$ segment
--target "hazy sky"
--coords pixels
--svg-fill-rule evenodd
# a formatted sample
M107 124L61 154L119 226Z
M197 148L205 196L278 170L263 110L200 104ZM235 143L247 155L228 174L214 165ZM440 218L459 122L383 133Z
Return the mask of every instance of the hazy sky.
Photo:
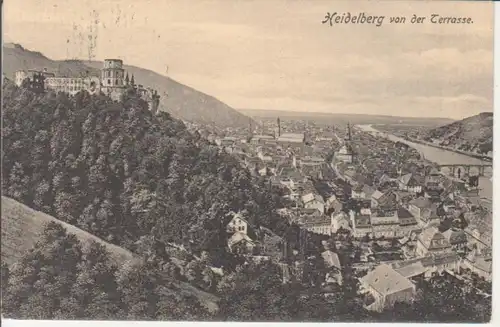
M414 116L432 116L460 118L484 111L492 111L493 81L493 4L486 2L418 1L335 1L221 0L217 1L185 0L4 0L4 41L18 43L31 50L40 51L51 59L89 58L89 35L96 37L92 60L117 57L131 64L166 74L176 80L213 96L235 108L242 108L380 114ZM327 12L332 12L386 16L383 25L330 25L321 23ZM440 25L427 22L433 13L445 16L471 17L474 23L466 25ZM389 16L409 16L406 25L389 24ZM413 13L428 17L425 24L412 24L408 21Z

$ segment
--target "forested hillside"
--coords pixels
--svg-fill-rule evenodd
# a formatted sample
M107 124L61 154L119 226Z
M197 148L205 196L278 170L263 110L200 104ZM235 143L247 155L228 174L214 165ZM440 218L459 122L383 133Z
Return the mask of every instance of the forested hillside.
M225 214L232 210L247 209L249 222L254 226L264 225L275 229L280 222L274 210L279 202L279 198L270 194L267 185L253 181L249 172L241 168L235 159L219 151L216 147L193 138L186 130L183 124L166 113L154 117L147 109L147 105L131 92L119 104L102 95L92 96L84 92L72 97L62 93L35 94L8 83L4 88L3 102L3 193L29 206L76 226L112 243L131 249L140 236L153 234L159 240L185 244L194 250L217 249L225 246Z
M442 145L454 148L460 150L482 154L488 154L488 152L493 151L493 112L485 112L478 115L472 116L456 122L436 128L430 130L423 135L424 140L431 142L437 140Z
M83 319L116 320L128 319L135 320L200 320L209 317L208 311L203 308L194 296L186 296L171 289L175 278L163 274L152 262L131 260L117 264L110 260L110 254L102 244L94 241L83 245L76 235L67 232L58 222L48 222L40 238L34 245L30 251L23 255L17 263L9 268L2 261L2 313L5 317L21 319Z

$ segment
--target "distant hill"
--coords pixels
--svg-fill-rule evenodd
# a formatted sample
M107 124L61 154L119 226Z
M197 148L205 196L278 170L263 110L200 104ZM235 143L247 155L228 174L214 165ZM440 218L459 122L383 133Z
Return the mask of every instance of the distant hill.
M250 117L257 119L275 118L279 117L283 119L300 120L308 120L316 122L320 124L345 124L349 122L353 124L402 124L426 126L437 126L452 123L454 120L448 118L404 117L381 115L370 115L360 114L338 113L305 112L293 111L269 110L251 109L237 109L237 110Z
M70 233L75 234L82 243L88 243L95 241L105 246L109 252L114 262L118 264L123 264L123 262L133 259L133 253L118 246L108 243L97 237L72 225L68 224L42 212L34 210L23 204L13 199L2 196L1 203L1 255L2 261L10 265L18 259L30 249L37 242L47 223L52 222L56 222L60 224Z
M477 115L449 124L436 128L431 129L423 134L421 137L425 140L431 142L437 142L441 145L454 148L459 150L483 154L487 154L488 152L493 150L493 112L484 112Z
M167 111L176 117L184 120L206 125L214 124L219 127L248 127L249 118L213 97L177 82L172 79L149 70L138 67L125 65L125 69L135 76L135 81L139 84L157 89L161 96L160 109ZM12 80L16 71L21 69L44 68L63 76L78 76L86 73L98 75L103 62L92 62L75 60L57 61L49 59L39 52L30 51L17 44L4 44L4 75Z

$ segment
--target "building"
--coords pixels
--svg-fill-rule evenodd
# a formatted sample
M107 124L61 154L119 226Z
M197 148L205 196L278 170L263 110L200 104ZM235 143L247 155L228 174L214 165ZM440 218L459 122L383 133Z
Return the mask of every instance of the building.
M424 182L420 176L415 175L411 173L410 173L400 176L397 181L399 190L414 193L418 193L422 192Z
M344 229L350 231L351 229L349 223L349 219L348 215L344 212L334 212L333 214L332 212L331 231L333 233L335 233L341 229Z
M451 245L453 250L458 251L464 250L467 246L467 236L465 232L463 230L454 228L451 228L446 231L442 233L445 238L450 244Z
M227 225L226 228L226 232L229 233L233 233L240 232L246 235L248 232L248 223L243 217L240 213L236 213Z
M451 245L448 241L439 231L436 227L432 226L423 230L421 234L417 237L416 254L421 257L425 256L429 254L434 254L447 253L451 252Z
M469 269L475 273L479 276L484 278L488 281L491 281L492 277L492 258L490 253L483 253L483 254L476 250L473 250L468 254L466 258L463 262L463 267Z
M409 279L420 276L426 278L432 277L433 273L441 273L447 271L456 272L460 272L460 268L461 262L460 258L457 254L450 252L452 253L446 253L430 255L423 257L397 262L391 264L392 268L394 269L403 276Z
M277 139L277 143L280 145L299 145L304 143L305 141L305 134L303 133L282 133Z
M247 254L253 254L253 251L256 246L256 244L249 236L242 232L236 232L229 238L228 243L228 247L230 252L236 254L242 255Z
M394 270L392 267L386 264L383 264L378 266L364 277L360 278L362 292L366 294L367 298L365 300L365 308L369 310L380 312L386 309L392 308L396 302L404 302L408 303L413 300L416 289L415 285L410 280Z
M339 151L334 154L334 160L338 162L343 162L348 164L352 164L353 163L355 159L355 155L352 146L352 141L351 128L349 123L347 127L346 135L344 139L344 144L339 150Z
M398 206L399 201L398 196L394 191L390 190L383 193L377 190L372 193L371 200L371 207L373 210L392 211L396 210Z
M123 68L123 61L119 59L105 59L100 73L100 77L90 75L79 77L69 77L57 76L53 73L46 70L41 71L32 69L26 71L22 70L15 72L15 79L16 85L20 87L24 81L28 81L30 90L37 92L43 92L46 90L51 90L55 92L62 92L74 95L81 91L86 91L91 94L96 94L103 93L116 101L120 101L127 88L132 88L148 105L148 109L155 114L158 112L159 107L160 97L157 92L151 88L146 88L141 85L135 85L133 78L129 82L128 75L125 78L125 71Z
M87 76L89 77L74 78L60 77L50 77L46 78L45 83L46 88L52 90L56 92L64 92L69 94L74 95L81 91L86 91L92 94L98 94L100 91L100 81L98 77Z
M399 220L395 212L391 212L390 214L382 216L372 215L370 219L372 228L373 238L395 238L399 237Z
M398 218L399 222L398 236L405 237L403 236L408 236L414 231L419 229L419 226L417 221L413 215L406 209L403 207L399 207L396 213Z
M370 209L360 209L362 210L358 213L351 210L350 215L351 224L353 232L353 236L356 238L362 238L366 236L372 237L371 214Z
M123 68L123 61L119 59L105 59L104 62L103 67L101 70L101 89L103 93L109 96L114 100L119 101L121 97L124 93L126 89L125 76L125 72Z
M412 215L416 218L420 226L425 226L429 224L437 224L441 221L437 213L437 207L432 201L424 197L420 197L411 201L410 201L408 205L408 209Z
M476 248L481 251L491 249L492 245L492 213L487 209L478 209L478 210L464 214L464 216L468 223L468 225L464 230L467 235L468 239L468 246L471 248Z
M55 75L54 73L48 72L46 68L42 70L30 69L26 71L22 70L16 71L15 76L15 84L19 87L23 86L23 82L27 82L27 85L30 90L37 93L42 93L46 90L45 81L48 78L54 77Z
M330 236L332 228L332 218L321 214L319 215L311 215L303 216L299 224L302 228L312 233ZM312 209L317 212L319 212L315 209ZM310 210L309 208L305 210Z
M322 214L326 213L325 212L325 203L323 199L320 195L311 193L305 194L307 195L302 196L302 200L304 207L304 208L311 209L316 209Z

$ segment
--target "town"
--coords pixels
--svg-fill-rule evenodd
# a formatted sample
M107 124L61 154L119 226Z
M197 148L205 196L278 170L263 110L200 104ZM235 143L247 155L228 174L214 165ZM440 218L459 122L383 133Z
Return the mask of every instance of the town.
M185 122L192 131L214 143L221 149L238 157L242 165L280 192L287 206L279 211L283 219L301 228L299 246L290 249L286 239L267 230L263 233L249 233L255 227L249 225L243 212L236 213L227 226L229 251L246 256L250 260L275 260L282 268L283 283L304 279L304 267L314 256L306 256L307 237L316 237L322 242L318 251L327 268L322 274L320 289L330 289L341 286L345 269L354 269L358 295L363 298L366 309L380 312L393 306L395 302L411 302L417 291L417 280L438 274L451 276L476 288L485 296L491 296L492 247L492 200L480 196L478 184L478 172L472 173L473 168L454 169L447 174L437 165L425 159L423 155L405 143L388 141L377 132L366 132L356 126L327 126L301 121L284 121L277 118L262 121L260 126L254 127L251 121L247 130L214 130ZM349 248L350 268L339 261L339 253ZM268 245L281 243L285 244L280 247Z

